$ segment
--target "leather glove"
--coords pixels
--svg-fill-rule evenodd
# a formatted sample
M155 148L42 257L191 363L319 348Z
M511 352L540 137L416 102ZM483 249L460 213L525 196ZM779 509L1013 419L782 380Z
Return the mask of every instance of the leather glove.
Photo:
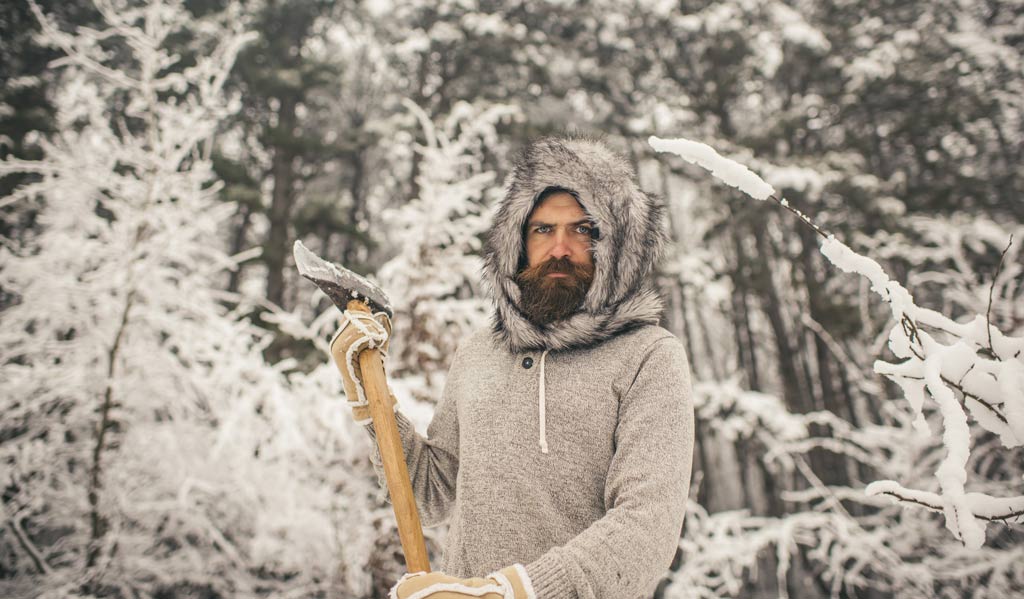
M459 599L536 599L536 595L524 567L519 563L489 574L486 578L477 578L461 579L447 575L441 572L425 573L409 573L404 575L392 589L389 595L391 599Z
M352 410L352 414L357 424L368 424L372 422L362 380L358 356L363 349L376 348L380 350L382 362L390 346L391 321L385 312L372 313L346 310L343 314L342 323L330 342L330 351L334 361L342 377L347 401ZM391 408L395 410L396 402L393 394L388 387L388 402Z

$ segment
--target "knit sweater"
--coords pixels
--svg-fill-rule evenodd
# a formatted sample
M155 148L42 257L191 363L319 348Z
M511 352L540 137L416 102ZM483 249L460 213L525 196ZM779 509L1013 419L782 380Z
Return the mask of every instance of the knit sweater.
M490 333L483 330L461 342L426 438L419 435L401 412L396 416L423 525L450 524L440 568L448 574L464 577L483 575L514 563L524 564L538 598L628 598L649 595L670 564L679 538L689 486L693 439L693 416L689 370L682 344L669 332L657 326L643 326L582 350L512 352L497 343ZM546 454L542 448L540 397L544 396Z

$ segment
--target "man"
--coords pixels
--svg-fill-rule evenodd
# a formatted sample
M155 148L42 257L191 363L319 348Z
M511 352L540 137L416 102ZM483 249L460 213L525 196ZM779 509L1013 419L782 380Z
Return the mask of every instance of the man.
M485 277L494 294L493 328L476 332L460 344L425 439L399 411L396 415L416 498L425 526L450 521L441 567L444 573L406 575L391 593L398 598L502 597L506 599L601 598L630 599L650 593L673 559L684 515L692 462L693 418L688 365L681 342L657 324L663 305L647 279L664 243L661 204L638 188L631 166L601 143L589 140L548 138L531 144L517 163L507 193L496 214L485 248ZM360 396L358 365L352 366L353 349L385 339L391 326L381 314L341 328L331 345L350 399ZM356 418L367 421L366 407L355 406Z

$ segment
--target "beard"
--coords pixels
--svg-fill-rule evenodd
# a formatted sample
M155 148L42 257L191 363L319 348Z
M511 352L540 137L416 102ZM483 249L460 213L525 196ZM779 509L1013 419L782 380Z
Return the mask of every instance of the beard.
M552 259L522 270L517 274L515 279L521 289L521 308L531 322L539 326L543 326L566 317L578 311L584 299L594 275L594 266L575 264L566 257ZM564 273L566 277L547 277L551 273Z

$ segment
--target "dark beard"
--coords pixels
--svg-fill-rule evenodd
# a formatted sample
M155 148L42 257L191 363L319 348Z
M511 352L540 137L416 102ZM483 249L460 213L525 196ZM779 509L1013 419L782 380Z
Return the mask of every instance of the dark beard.
M521 291L521 308L531 322L539 326L543 326L566 317L578 311L584 299L594 275L594 267L590 265L578 265L571 262L567 256L559 259L552 259L521 271L515 277ZM547 277L546 275L554 272L567 274L567 277Z

